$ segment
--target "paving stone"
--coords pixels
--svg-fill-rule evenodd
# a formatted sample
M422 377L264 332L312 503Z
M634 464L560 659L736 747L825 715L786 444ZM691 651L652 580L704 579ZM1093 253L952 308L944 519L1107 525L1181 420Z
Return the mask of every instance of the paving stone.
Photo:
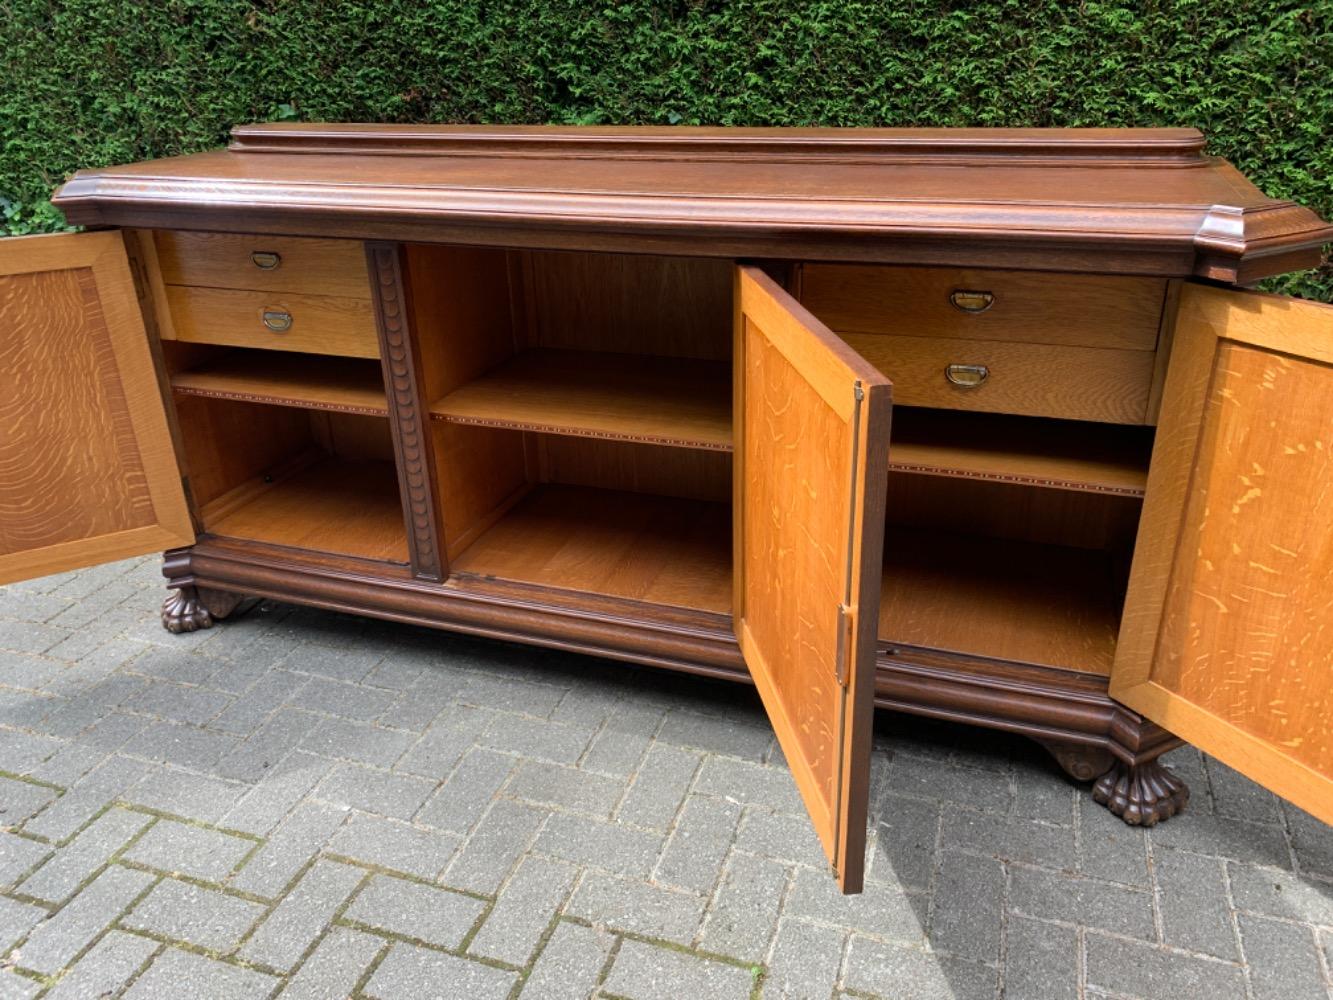
M1250 981L1255 1000L1326 1000L1329 991L1324 982L1315 935L1310 928L1242 914L1238 918L1245 959L1250 968Z
M425 672L413 686L402 693L378 719L380 724L388 727L419 732L426 731L446 712L453 708L464 707L453 705L453 697L462 679L453 672L445 669ZM466 711L478 711L470 706L466 706Z
M28 767L24 773L37 780L69 788L108 758L108 753L97 748L74 742L61 741L61 749L45 759Z
M942 808L940 803L923 801L895 795L886 795L881 798L881 817L870 856L868 878L910 889L925 889L930 886L936 866L937 842L940 838ZM825 865L822 850L805 816L798 818L807 825L806 838L813 838L819 861L809 862L819 867Z
M0 969L0 1000L30 1000L38 995L43 988L39 982L29 979L7 969Z
M470 671L459 675L454 697L459 704L495 709L508 713L518 713L543 719L551 714L565 694L566 688L523 680L518 677ZM508 668L519 657L530 656L533 651L518 647L493 647L489 652L492 657L498 654Z
M17 827L58 798L56 790L45 786L33 784L0 776L0 827Z
M1145 940L1155 940L1150 894L1097 880L1031 869L1015 868L1011 874L1009 905L1013 910L1027 916L1079 924Z
M853 935L846 962L845 980L848 987L901 1000L956 1000L960 998L988 998L996 995L998 974L990 967L949 957L875 941L858 935Z
M707 997L711 1000L748 1000L754 979L748 969L654 946L640 941L626 940L615 958L604 988L606 992L637 1000L678 1000L683 996Z
M415 739L411 733L385 729L341 719L331 718L323 721L300 743L301 747L309 752L337 759L363 763L385 768L391 767Z
M449 890L377 874L358 895L344 915L349 920L441 947L456 949L482 913L487 904L476 898Z
M278 971L289 971L324 930L340 907L364 878L365 872L358 868L325 860L316 862L287 894L246 942L239 952L240 957Z
M735 834L741 811L739 804L722 800L691 796L687 801L667 842L654 874L656 881L709 894L716 883Z
M1211 815L1186 808L1183 812L1152 828L1147 835L1153 844L1211 856L1221 857L1257 864L1290 869L1290 858L1285 838L1279 826L1245 822L1233 818Z
M273 830L336 765L327 759L298 751L286 755L226 813L219 825L231 829L262 836Z
M697 752L679 749L655 742L648 749L636 774L616 812L617 820L631 824L665 830L677 814L703 758Z
M1081 794L1078 799L1079 849L1078 870L1089 876L1147 888L1150 883L1147 859L1147 836L1144 828L1130 826L1093 801L1089 794Z
M227 693L196 687L190 687L163 681L155 681L145 685L138 694L124 703L125 707L133 711L179 722L203 725L217 715L231 703L233 697Z
M1209 759L1206 766L1213 797L1214 809L1219 815L1247 821L1276 824L1281 822L1281 811L1277 797L1248 778L1217 760Z
M699 946L704 950L755 963L763 961L777 924L779 910L788 880L788 868L774 860L733 853L722 876L699 939Z
M456 769L423 806L416 818L420 822L456 833L465 834L488 809L497 793L505 784L518 762L511 756L484 749L473 749L464 756Z
M0 954L8 954L11 947L48 916L48 910L33 904L0 897Z
M805 810L790 772L784 768L763 766L743 761L718 757L705 758L692 790L697 794L705 794L734 800L744 805L760 804L775 810L804 814Z
M158 883L134 909L119 921L123 927L145 931L221 953L230 951L266 909L261 904L236 898L210 889L168 878Z
M553 814L538 838L535 849L569 861L622 874L646 876L652 871L665 839L661 834L635 830L601 821L570 814Z
M1333 928L1333 885L1312 879L1270 869L1262 869L1230 862L1228 868L1232 897L1237 908L1284 919L1301 921Z
M825 869L827 864L822 848L809 818L787 813L774 813L757 806L747 808L740 823L734 844L735 849L768 858Z
M861 894L843 895L829 872L803 868L797 869L784 911L785 916L798 918L862 930L879 936L907 942L921 942L925 941L926 897L907 894L880 884L869 884Z
M1007 922L1004 973L1004 1000L1075 1000L1079 995L1079 945L1077 931L1072 928L1011 916Z
M454 854L460 842L459 838L441 831L413 826L402 822L354 812L329 842L328 852L395 871L428 879L437 877Z
M951 806L943 810L942 841L944 847L955 847L1005 860L1073 871L1077 864L1074 830L1072 826L1055 826L1021 817L1000 817Z
M538 719L514 715L498 714L476 740L480 745L530 758L568 764L576 764L593 735L582 729Z
M262 781L305 741L323 721L320 716L297 710L277 711L234 750L226 755L212 771L223 776L249 782Z
M351 995L355 985L386 945L383 939L344 927L335 926L329 930L280 995L281 1000L343 1000Z
M605 931L567 922L560 922L538 957L520 995L520 1000L584 1000L591 995L616 939Z
M646 735L619 731L604 727L593 739L579 763L582 769L599 773L623 777L633 774L649 749L652 741Z
M215 825L235 804L248 789L245 785L165 767L151 770L137 783L123 793L121 797L131 803Z
M605 818L609 816L625 790L625 783L616 779L586 771L538 761L522 761L505 790L506 795L543 805L556 806Z
M434 789L435 784L432 780L351 764L338 764L313 791L314 797L336 804L368 812L405 820L411 818Z
M694 894L671 890L642 881L591 872L585 874L567 908L569 914L613 929L686 944L692 940L703 917L705 899Z
M1005 886L1004 869L1000 862L992 858L977 857L954 851L945 851L942 856L941 868L936 888L929 937L933 949L988 963L998 960Z
M307 642L295 648L280 662L283 668L290 671L313 674L334 679L355 682L362 681L383 658L382 653L345 644L338 647Z
M294 690L307 682L307 678L280 670L272 670L257 679L242 691L222 713L209 723L210 728L247 736L253 733L272 716ZM296 714L289 711L280 713L286 715Z
M102 815L21 884L20 891L35 898L55 903L63 902L100 868L111 860L112 856L151 822L150 817L120 809L113 808Z
M46 996L48 1000L82 1000L114 996L140 969L159 946L157 942L113 929L92 947ZM1 989L0 996L6 996Z
M784 920L779 928L763 989L764 1000L804 1000L829 997L837 979L847 935L845 930L815 925L793 920Z
M278 895L320 849L327 844L350 814L343 807L303 800L227 883L232 888L270 898Z
M29 774L43 762L55 754L72 745L67 741L39 734L20 731L0 730L0 760L5 770L19 774ZM4 654L0 654L0 663L3 663Z
M121 749L144 730L153 724L153 720L146 717L117 712L112 712L98 720L76 735L75 739L82 743L110 753Z
M1091 933L1086 936L1087 971L1086 980L1089 988L1138 997L1164 998L1245 997L1244 979L1239 965L1203 958L1197 958L1120 938Z
M452 705L437 712L439 716L397 764L396 769L407 773L438 779L443 778L451 772L491 720L491 713L473 707Z
M22 947L20 965L49 976L63 968L140 894L153 882L153 875L118 867L111 867L104 871L59 911L34 929Z
M456 888L488 894L494 893L532 841L548 814L543 810L503 800L497 800L464 843L445 874L444 882Z
M238 737L171 722L154 722L139 732L123 746L122 751L131 756L137 756L198 770L207 770L241 743Z
M528 857L523 860L500 895L482 927L469 946L469 952L519 966L525 966L556 913L565 901L577 875L577 869L561 862L538 857Z
M63 840L71 836L121 793L140 782L153 767L149 764L117 756L108 759L70 787L60 799L25 824L24 831L55 840Z
M921 798L940 799L1001 813L1008 811L1012 798L1007 782L997 779L993 772L942 764L936 760L898 752L894 757L888 778L887 789L893 793L911 795Z
M320 677L310 679L293 692L287 699L287 704L300 709L366 722L373 720L391 705L396 696L391 692L375 689L362 684L354 684Z
M1333 881L1333 831L1311 815L1287 803L1283 803L1282 808L1286 817L1292 845L1304 873L1317 875ZM1286 858L1273 862L1280 867L1289 867Z
M53 850L50 846L5 832L0 832L0 888L7 887L16 882L45 859Z
M208 881L221 881L257 846L254 841L215 831L163 819L142 836L124 855L126 859L161 871L181 874Z
M125 1000L199 1000L202 996L212 1000L262 1000L271 994L278 982L274 977L252 969L238 967L172 948L167 948L125 994Z
M1158 887L1158 902L1162 920L1163 940L1165 944L1234 961L1239 959L1230 916L1223 862L1210 858L1164 849L1155 852L1155 875Z
M698 714L679 710L668 712L656 737L659 742L748 760L758 763L762 762L772 741L772 730L765 720L757 716L740 718Z
M19 653L42 654L70 636L70 630L35 623L0 620L0 649Z
M382 1000L399 1000L403 997L411 997L415 1000L456 1000L462 996L472 1000L506 1000L517 979L517 974L481 964L477 962L398 942L394 945L385 959L378 967L365 988L366 995Z
M225 660L173 646L145 646L142 654L129 662L126 668L130 672L158 680L164 680L186 685L207 685L209 680L228 664Z

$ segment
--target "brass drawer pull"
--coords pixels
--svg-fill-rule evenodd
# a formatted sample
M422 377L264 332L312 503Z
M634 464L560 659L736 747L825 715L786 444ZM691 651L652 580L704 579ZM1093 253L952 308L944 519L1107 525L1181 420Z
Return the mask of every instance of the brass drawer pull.
M984 383L988 377L990 371L986 365L966 364L951 364L946 367L945 372L946 379L953 385L965 388L973 388L978 387Z
M984 312L993 305L996 296L991 292L987 291L956 289L950 293L949 300L952 306L965 313L976 314Z
M252 263L257 267L263 270L274 270L281 264L281 257L279 253L268 251L253 251L250 256Z
M291 328L293 318L290 312L282 309L265 309L261 316L263 324L270 330L277 332L284 332Z

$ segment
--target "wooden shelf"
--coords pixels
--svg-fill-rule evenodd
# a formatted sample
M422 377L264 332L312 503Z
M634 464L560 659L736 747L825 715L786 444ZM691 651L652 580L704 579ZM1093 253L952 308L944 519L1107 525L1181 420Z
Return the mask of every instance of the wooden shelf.
M387 406L380 363L373 360L280 352L238 350L230 352L209 364L171 375L173 391L184 394L379 416L387 415Z
M894 409L889 468L901 472L979 479L1061 489L1142 497L1145 489L1153 438L1152 428L1050 420L1032 418L898 407Z
M393 462L340 459L317 451L296 459L270 475L251 480L206 505L201 513L205 530L211 534L248 539L322 552L404 564L408 562L406 530Z
M911 529L891 529L886 537L883 587L879 614L880 642L930 647L1036 665L1060 667L1106 676L1110 674L1119 626L1119 608L1110 558L1105 552Z
M433 417L458 423L724 451L732 450L732 390L729 366L718 362L621 354L540 349L524 352L484 376L452 392L430 407Z
M731 559L731 505L575 486L541 485L529 492L452 562L452 571L728 614L732 606Z

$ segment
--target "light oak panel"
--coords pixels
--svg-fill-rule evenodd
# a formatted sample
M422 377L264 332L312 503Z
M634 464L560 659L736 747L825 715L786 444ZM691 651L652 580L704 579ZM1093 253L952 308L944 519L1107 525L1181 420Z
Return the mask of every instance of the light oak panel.
M191 543L194 538L155 370L121 235L107 232L0 240L0 489L0 584Z
M379 359L378 341L370 300L349 297L302 295L291 293L191 287L168 285L166 290L178 341ZM292 317L290 328L276 332L264 325L263 314L269 310L287 311Z
M371 294L362 241L278 236L159 230L152 234L163 279L166 284L295 293L369 299ZM271 263L271 255L277 255L276 267L259 267L254 260L254 255L265 254L264 263Z
M957 409L1079 420L1142 424L1145 420L1153 373L1153 352L907 336L884 336L850 333L843 338L859 354L894 380L896 402L901 405ZM950 383L944 373L950 364L985 365L990 371L982 385L964 388Z
M737 362L738 366L736 515L740 558L735 624L742 651L817 832L845 892L859 891L863 874L873 693L875 613L878 603L888 451L889 384L758 268L738 267Z
M802 267L802 303L837 332L891 334L939 338L955 338L1152 351L1156 344L1167 282L1156 278L950 268L919 268L886 266L807 264ZM980 312L967 312L951 303L951 294L968 292L992 294L991 304Z
M1159 427L1111 689L1112 695L1325 821L1333 822L1333 524L1333 307L1190 285L1182 290Z
M432 416L457 423L728 451L732 448L730 375L729 366L716 362L603 353L538 349L522 353L482 377L451 392L431 406Z
M371 360L273 352L259 355L238 349L208 363L171 375L172 390L179 394L321 409L371 415L388 415L381 366Z
M632 492L730 503L732 492L732 456L725 452L548 435L529 435L536 452L536 476L540 481L589 486Z

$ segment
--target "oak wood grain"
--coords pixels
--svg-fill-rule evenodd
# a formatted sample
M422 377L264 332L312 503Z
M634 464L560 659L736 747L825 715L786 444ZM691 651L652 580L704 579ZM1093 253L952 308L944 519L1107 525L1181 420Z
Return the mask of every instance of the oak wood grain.
M289 293L167 285L167 298L179 341L367 358L379 358L379 346L369 299ZM271 309L291 314L291 326L281 332L266 327L262 316Z
M171 377L171 385L175 393L375 415L387 415L387 404L380 366L371 360L277 352L256 353L237 349L198 367L178 372Z
M358 240L321 239L255 234L239 234L158 230L153 235L163 281L167 284L370 299L371 291L362 248ZM264 254L263 263L277 263L270 267L259 267L253 257Z

